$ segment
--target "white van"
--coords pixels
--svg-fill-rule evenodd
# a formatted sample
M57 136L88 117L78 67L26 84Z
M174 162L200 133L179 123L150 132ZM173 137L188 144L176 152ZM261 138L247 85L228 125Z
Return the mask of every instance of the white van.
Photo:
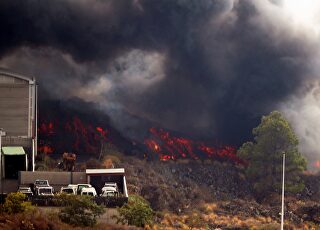
M77 184L77 194L80 195L81 195L82 189L85 188L92 188L92 185L90 184Z
M81 195L98 196L97 195L97 193L94 187L85 187L81 189Z
M63 193L76 195L76 188L72 187L68 187L70 186L66 187L62 187L60 191L60 193Z

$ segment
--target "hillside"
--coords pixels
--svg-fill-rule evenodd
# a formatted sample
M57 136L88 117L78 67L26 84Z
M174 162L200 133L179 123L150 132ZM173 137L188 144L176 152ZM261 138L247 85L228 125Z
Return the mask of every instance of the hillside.
M153 209L158 211L158 224L163 227L182 228L187 226L216 228L227 229L244 229L256 226L264 226L270 229L278 228L280 217L279 213L281 209L281 205L280 194L274 194L266 199L258 202L255 199L250 189L250 185L243 176L242 169L230 164L207 161L204 162L187 160L178 162L148 161L131 157L123 159L125 160L118 166L126 168L128 188L131 194L136 193L141 195L149 201ZM285 210L285 218L288 229L311 228L313 226L320 226L320 203L319 201L320 175L303 175L306 182L306 188L301 194L293 195L286 194Z
M52 154L59 158L63 151L71 151L78 154L78 162L75 170L82 170L86 167L108 167L113 163L115 167L123 167L126 171L129 194L139 194L149 201L153 210L157 211L156 225L167 228L201 227L229 229L248 228L255 226L266 226L270 229L278 228L280 220L280 212L281 206L280 194L274 194L270 197L257 201L254 195L250 183L245 179L244 170L247 164L237 157L235 148L228 146L214 146L169 132L162 129L151 128L144 141L134 141L124 137L120 132L113 128L105 114L97 112L93 114L88 111L56 102L42 105L39 128L40 140L40 152L48 156ZM320 175L304 174L306 187L302 193L293 195L286 194L286 219L288 228L296 229L305 226L319 225L320 221ZM48 169L55 167L56 163L49 160ZM101 154L103 161L97 160ZM79 103L73 101L71 105Z

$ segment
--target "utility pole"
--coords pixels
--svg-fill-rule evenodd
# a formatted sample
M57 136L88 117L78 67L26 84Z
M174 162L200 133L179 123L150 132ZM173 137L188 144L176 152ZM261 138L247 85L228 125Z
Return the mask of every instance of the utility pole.
M7 134L2 130L4 129L0 128L0 168L1 166L0 173L0 178L1 194L1 203L3 203L3 180L2 175L3 175L2 171L3 173L3 168L2 153L2 136L4 136Z
M281 213L281 230L283 230L284 226L284 198L285 182L285 152L283 152L283 160L282 175L282 198Z

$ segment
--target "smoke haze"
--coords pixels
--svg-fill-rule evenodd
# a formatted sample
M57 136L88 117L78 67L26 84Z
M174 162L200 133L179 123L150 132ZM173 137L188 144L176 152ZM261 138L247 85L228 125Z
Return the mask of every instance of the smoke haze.
M27 0L22 1L2 0L0 4L0 20L2 31L0 43L0 65L24 73L35 76L40 84L42 99L68 100L75 97L87 102L95 103L110 116L113 123L122 133L131 137L139 137L151 122L168 129L205 139L216 139L226 143L238 145L250 138L252 128L258 124L262 115L267 114L276 109L280 109L289 118L300 138L302 151L312 160L320 159L320 151L316 147L320 140L319 130L320 124L316 118L320 114L317 70L319 54L318 36L316 26L308 27L287 8L287 1L221 0L130 0L110 0L106 1L94 0L61 0L49 1Z

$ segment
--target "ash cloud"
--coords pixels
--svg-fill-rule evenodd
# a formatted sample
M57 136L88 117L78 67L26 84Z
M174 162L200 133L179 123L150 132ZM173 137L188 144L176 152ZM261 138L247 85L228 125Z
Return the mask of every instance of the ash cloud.
M101 1L97 0L66 0L44 1L28 0L22 1L2 0L0 4L0 20L2 31L0 43L1 65L19 71L37 76L45 96L65 100L76 97L83 100L96 103L110 115L113 122L125 135L138 136L151 122L168 129L200 138L213 139L237 145L250 138L251 129L258 124L261 116L279 108L304 87L306 79L317 80L311 73L311 63L317 55L317 38L294 26L290 21L290 17L283 12L281 1L227 0L182 0L178 1L164 0L159 1L141 0L124 1L118 0Z

